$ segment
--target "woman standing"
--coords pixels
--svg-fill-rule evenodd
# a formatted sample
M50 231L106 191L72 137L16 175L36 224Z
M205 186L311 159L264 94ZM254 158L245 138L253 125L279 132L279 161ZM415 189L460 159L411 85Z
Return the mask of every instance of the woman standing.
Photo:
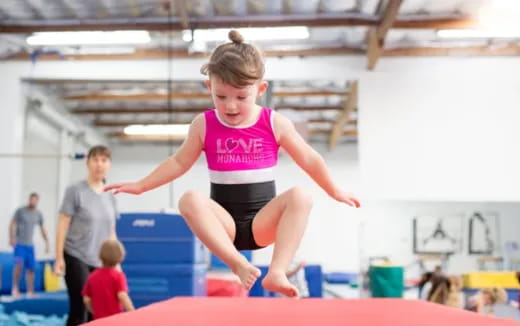
M57 225L56 242L56 262L54 268L55 273L59 275L65 274L65 278L69 299L69 311L67 326L78 325L88 321L87 312L84 306L81 292L89 273L101 265L98 255L101 244L104 240L111 238L115 239L115 222L118 215L115 198L111 192L103 192L105 178L111 166L111 152L106 146L95 146L90 149L87 156L87 163L88 175L87 179L71 185L67 188L61 207Z

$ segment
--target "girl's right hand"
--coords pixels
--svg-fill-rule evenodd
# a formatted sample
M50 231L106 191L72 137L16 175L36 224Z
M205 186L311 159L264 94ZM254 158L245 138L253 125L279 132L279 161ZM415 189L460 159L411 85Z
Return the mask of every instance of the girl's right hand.
M65 263L64 258L57 258L54 264L53 273L58 276L63 276L65 273Z
M139 183L135 182L130 182L132 183L123 183L113 184L108 186L104 188L104 191L108 191L113 190L114 195L115 194L122 193L126 193L138 195L142 193L143 192L143 188Z

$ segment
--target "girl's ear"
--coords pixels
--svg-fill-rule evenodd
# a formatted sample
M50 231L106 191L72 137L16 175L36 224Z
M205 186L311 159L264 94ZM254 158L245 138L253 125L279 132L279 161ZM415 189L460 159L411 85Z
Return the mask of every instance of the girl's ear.
M205 80L204 83L209 90L211 91L211 82L208 78L208 80Z
M268 89L269 85L267 81L262 81L259 83L258 90L258 97L262 96L265 92Z

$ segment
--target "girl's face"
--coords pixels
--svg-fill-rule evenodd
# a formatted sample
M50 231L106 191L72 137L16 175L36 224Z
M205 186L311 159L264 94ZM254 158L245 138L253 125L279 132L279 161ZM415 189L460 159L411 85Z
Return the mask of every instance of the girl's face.
M268 85L266 81L258 81L251 85L246 86L242 88L237 88L225 83L219 77L212 77L206 81L206 85L210 91L216 109L219 116L226 123L233 126L238 126L242 124L250 122L251 115L254 111L256 99L264 94Z
M111 166L111 162L110 158L104 155L95 155L88 158L87 163L87 169L88 167L90 177L95 180L103 180L106 176Z

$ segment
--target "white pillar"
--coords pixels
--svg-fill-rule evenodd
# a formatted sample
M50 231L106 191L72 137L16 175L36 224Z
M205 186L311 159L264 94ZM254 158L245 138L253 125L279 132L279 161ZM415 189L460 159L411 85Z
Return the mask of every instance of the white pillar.
M11 67L8 65L0 65L0 97L2 101L0 108L0 153L21 153L23 149L24 123L24 103L21 84L17 67ZM17 206L21 204L22 158L8 157L0 157L0 178L1 182L0 191L0 232L3 232L0 239L7 239L8 225ZM0 250L4 250L9 249L7 241L0 241Z

